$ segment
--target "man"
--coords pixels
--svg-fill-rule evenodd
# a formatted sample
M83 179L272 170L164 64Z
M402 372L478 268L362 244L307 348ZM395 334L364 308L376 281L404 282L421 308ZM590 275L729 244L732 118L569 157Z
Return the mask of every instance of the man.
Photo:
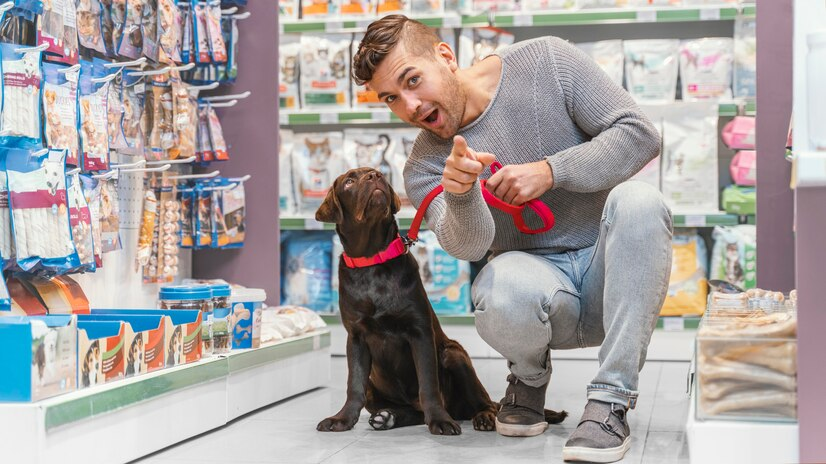
M496 423L498 433L510 436L538 436L547 428L542 412L551 371L550 350L600 346L598 372L587 389L587 404L581 421L563 449L564 459L611 462L621 459L631 443L626 411L635 407L639 375L667 288L671 259L671 215L658 190L640 182L624 182L659 154L660 136L625 90L613 83L588 56L559 38L547 37L514 44L466 69L459 69L454 52L423 24L395 14L371 23L353 61L354 80L367 85L402 120L422 129L404 170L407 194L417 207L428 192L441 184L445 190L427 209L426 219L446 251L457 258L473 261L493 253L473 285L472 296L476 309L476 326L481 337L507 359L511 373ZM533 235L519 233L510 216L485 204L478 179L488 178L486 188L500 199L516 206L537 198L554 211L557 225L551 231ZM486 169L495 159L505 166L493 175Z

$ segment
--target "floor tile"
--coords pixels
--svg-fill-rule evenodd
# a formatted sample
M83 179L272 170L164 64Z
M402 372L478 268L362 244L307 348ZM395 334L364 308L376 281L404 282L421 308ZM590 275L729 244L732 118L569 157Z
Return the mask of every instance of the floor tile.
M689 464L688 446L685 433L675 432L649 432L645 445L642 462L644 464L659 464L665 462L679 464Z

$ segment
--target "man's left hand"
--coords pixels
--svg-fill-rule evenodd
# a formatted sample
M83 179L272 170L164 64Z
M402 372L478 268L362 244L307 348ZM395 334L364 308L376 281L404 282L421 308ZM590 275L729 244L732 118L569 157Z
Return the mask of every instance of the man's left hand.
M551 168L546 160L518 165L507 165L501 168L489 178L485 187L498 198L510 204L518 206L538 197L553 187L553 176Z

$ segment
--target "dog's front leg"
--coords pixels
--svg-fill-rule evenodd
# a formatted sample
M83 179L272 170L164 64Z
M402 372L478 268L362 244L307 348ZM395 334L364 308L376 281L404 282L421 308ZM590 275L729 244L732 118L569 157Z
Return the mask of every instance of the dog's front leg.
M424 420L432 434L443 435L461 435L461 427L450 417L445 408L439 384L437 358L434 338L425 334L421 334L409 339L419 384L419 398L424 414Z
M348 377L347 397L344 405L337 414L321 421L317 427L317 431L344 431L352 429L358 420L360 413L366 402L366 392L371 366L371 356L367 344L359 334L348 333L347 347Z

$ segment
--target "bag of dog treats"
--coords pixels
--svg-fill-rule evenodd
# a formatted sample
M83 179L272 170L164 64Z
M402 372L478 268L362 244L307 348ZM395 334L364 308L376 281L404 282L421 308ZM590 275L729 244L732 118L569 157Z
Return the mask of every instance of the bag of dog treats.
M143 82L143 77L132 77L127 73L123 80L123 112L122 129L124 136L125 148L120 149L122 153L134 155L143 155L143 142L144 136L142 131L141 122L144 109L145 84Z
M101 6L101 32L107 57L114 57L117 55L114 41L114 24L112 18L113 0L100 0Z
M694 40L684 41L681 46L680 53L680 72L682 87L682 97L683 101L731 99L732 94L731 89L733 54L733 42L731 38L705 38Z
M467 68L480 61L496 51L508 46L514 42L514 35L502 29L490 27L484 27L482 28L463 28L459 40L459 64L460 68Z
M196 154L198 162L207 163L215 160L215 158L210 136L209 125L209 109L205 106L199 106L198 111L198 118Z
M245 193L244 183L240 182L236 187L223 191L221 196L223 217L223 222L228 240L228 242L223 248L238 248L243 247L245 239L246 220Z
M159 0L159 43L160 47L159 52L159 61L163 63L175 64L181 62L181 53L182 17L179 9L173 0Z
M103 254L102 243L102 238L100 200L101 192L100 188L101 183L89 176L81 175L80 179L84 196L87 203L90 216L93 244L95 269L103 267L102 252ZM71 201L70 203L70 215L71 213Z
M208 29L208 5L204 2L198 2L193 4L192 10L193 22L193 44L196 52L195 59L197 63L207 64L211 63L210 44Z
M207 27L207 32L209 39L209 45L212 62L217 63L225 63L227 60L227 54L226 45L223 38L221 23L222 19L220 2L213 1L209 3L206 13Z
M303 306L318 312L329 312L332 306L331 275L331 255L332 247L329 233L319 232L307 232L300 235L288 234L282 247L282 304Z
M83 189L82 183L79 175L67 176L67 199L72 236L72 240L80 262L80 266L72 270L81 272L94 271L96 266L94 242L93 219Z
M143 5L142 0L126 0L126 15L121 36L121 40L118 43L118 55L132 59L137 59L142 55L143 47L143 32L142 28L143 12Z
M106 61L98 59L93 60L94 66L93 77L98 78L109 76L114 76L113 80L109 81L107 93L107 131L110 150L119 150L126 147L125 137L122 129L123 115L123 87L122 78L123 74L121 68L106 68L104 65Z
M715 240L711 256L710 279L724 280L732 283L744 289L756 288L756 227L752 225L740 225L736 226L715 226L712 236Z
M368 90L365 85L357 85L354 79L352 82L352 92L353 100L352 104L353 108L386 108L385 104L379 100L378 95L375 91ZM363 34L357 34L354 39L351 46L351 52L353 57L357 53Z
M99 196L99 207L100 213L99 217L101 236L101 253L107 253L113 251L120 250L122 246L120 238L120 199L116 179L111 178L100 180L98 184Z
M2 109L2 117L0 121L0 130L8 135L0 138L0 142L6 146L41 147L40 98L42 83L41 52L33 49L20 53L16 52L22 46L11 44L1 44L0 49L2 53L3 96Z
M627 40L623 42L625 54L625 74L629 93L640 103L657 104L671 103L675 100L678 69L679 40Z
M374 14L377 6L373 0L341 0L340 9L340 13L342 17L353 16L366 16Z
M293 179L292 156L294 144L293 140L294 136L293 132L289 130L281 129L279 139L280 146L279 151L279 210L281 214L293 214L297 212L296 198Z
M235 15L224 16L222 23L222 32L227 49L227 63L222 67L223 71L219 73L218 77L220 81L225 82L232 83L236 81L238 70L238 43L239 37L238 20ZM279 37L283 38L283 35Z
M212 209L211 204L212 198L211 191L204 189L208 186L203 182L199 182L195 184L194 193L195 208L194 213L195 237L195 248L207 248L213 246L212 235Z
M79 166L79 150L80 142L77 128L78 124L77 111L77 90L79 74L79 68L72 70L68 67L55 64L43 63L44 77L42 107L44 116L43 127L46 147L55 149L64 148L68 150L66 165Z
M279 17L286 19L298 19L299 7L299 0L279 0Z
M143 209L139 232L136 259L136 270L143 266L148 266L152 252L152 245L157 223L157 197L153 189L147 188L144 193L143 200Z
M11 216L17 267L23 271L32 272L39 270L53 274L64 273L79 266L80 262L74 245L71 231L65 172L65 150L51 150L39 156L27 149L7 148L2 150L5 154Z
M158 281L167 283L172 282L178 273L179 237L180 211L180 205L175 199L176 193L172 187L165 185L161 190L159 206L160 206L159 222L158 271Z
M120 45L123 37L124 28L127 18L127 14L128 0L112 0L111 15L111 19L113 27L112 36L112 42L116 56L119 54Z
M319 37L301 36L301 55L302 63L300 67L302 108L315 108L348 107L350 91L350 61L349 57L350 35L334 34Z
M151 154L151 158L155 160L169 159L169 152L176 144L173 119L174 101L171 87L168 83L164 84L156 83L152 87L152 105L153 113L151 121L151 130L148 136L148 148Z
M0 148L0 256L3 260L2 269L7 269L13 267L16 263L14 245L14 236L12 230L11 210L9 204L9 196L7 179L6 158L8 151Z
M299 105L299 64L301 56L301 37L296 35L290 35L286 34L280 36L279 45L279 107L282 109L291 110L298 109Z
M227 227L225 220L223 206L223 197L224 191L220 188L230 184L224 179L217 179L212 182L208 188L211 195L210 205L212 218L211 223L211 233L212 237L211 246L214 248L225 248L229 243L229 239L227 233Z
M193 214L194 192L193 188L178 188L179 197L180 225L180 248L192 248L194 245L194 227Z
M704 240L693 230L689 230L675 233L672 243L673 258L670 278L667 295L660 312L660 316L678 316L701 315L705 312L708 287L707 278L706 258L707 254Z
M215 110L211 105L207 105L208 124L209 132L209 137L213 155L216 161L225 161L229 159L229 157L227 145L223 135L223 130L219 119Z
M143 38L143 43L142 54L150 60L154 62L158 62L159 52L158 17L157 9L158 5L158 0L142 0L142 16L141 27Z
M181 16L181 23L182 27L181 34L181 51L180 49L182 63L189 63L195 61L194 46L194 23L192 5L187 1L180 1L177 3Z
M92 82L93 74L93 66L91 62L82 60L79 87L79 116L82 165L84 171L109 170L108 102L109 82L97 84Z
M622 86L623 82L624 58L622 40L607 40L603 41L577 44L577 46L592 58L599 66L617 85Z
M319 18L332 17L338 15L338 1L334 0L301 0L301 17L306 19L309 18ZM400 2L404 0L396 0Z
M293 176L298 200L299 212L314 212L321 204L336 177L347 170L347 164L343 154L343 134L339 132L329 132L327 133L307 133L295 134L295 144L292 158L293 170Z
M75 5L74 0L52 0L43 3L43 11L38 20L37 45L47 44L48 48L43 52L48 55L50 60L75 65L78 61L78 42Z
M756 97L756 19L752 18L749 19L738 16L735 21L734 44L734 96L739 98L748 97L752 98Z
M78 40L80 45L90 50L96 51L102 54L106 53L105 43L102 34L101 23L102 7L99 0L77 0L76 7Z

